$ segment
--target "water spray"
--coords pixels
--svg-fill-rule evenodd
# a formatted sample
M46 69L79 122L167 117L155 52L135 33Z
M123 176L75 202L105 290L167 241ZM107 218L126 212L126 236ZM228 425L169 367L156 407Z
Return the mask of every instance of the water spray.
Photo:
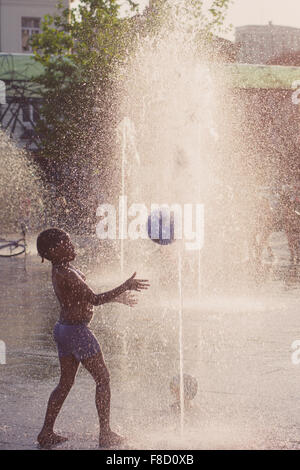
M130 152L134 154L135 159L138 164L140 164L140 159L139 155L137 151L135 140L135 129L134 124L129 117L125 117L120 123L118 128L120 141L121 141L121 192L120 219L120 238L121 242L120 251L120 267L121 275L125 274L124 273L124 242L126 230L125 229L126 220L125 213L125 203L126 195L125 178L126 174L127 152L129 146L130 148Z
M148 222L147 226L149 239L161 246L167 246L171 244L175 241L175 232L174 215L167 210L161 209L152 211L148 218ZM184 428L184 385L183 362L183 307L182 284L182 252L180 245L178 245L177 253L178 265L178 309L179 331L179 379L180 401L180 425L181 437L183 436Z

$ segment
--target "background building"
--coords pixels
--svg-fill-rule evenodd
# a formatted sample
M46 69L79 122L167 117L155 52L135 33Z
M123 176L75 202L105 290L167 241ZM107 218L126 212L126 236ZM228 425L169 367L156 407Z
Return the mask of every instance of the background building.
M274 58L279 57L291 52L294 53L300 50L300 29L293 27L274 25L270 21L268 25L249 25L237 27L235 31L235 39L239 50L237 56L237 61L241 63L258 64L264 64L271 63Z
M51 14L55 12L57 3L57 0L0 0L0 52L13 53L30 53L31 51L28 41L33 34L40 32L40 26L42 18L47 14ZM63 2L66 6L73 0L64 0Z
M42 102L32 79L41 73L41 67L34 61L29 41L32 35L40 32L41 22L45 15L55 13L58 0L0 0L0 92L0 126L15 140L17 144L31 151L35 151L37 147L37 137L34 131L36 123L39 117L39 108ZM73 0L63 0L63 5L67 7L72 4Z

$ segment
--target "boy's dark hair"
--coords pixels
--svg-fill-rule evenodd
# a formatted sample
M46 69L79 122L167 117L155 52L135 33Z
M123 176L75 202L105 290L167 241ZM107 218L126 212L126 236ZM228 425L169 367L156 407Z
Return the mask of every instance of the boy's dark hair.
M51 260L49 257L49 249L54 248L63 240L65 240L68 234L63 230L56 228L52 228L43 231L38 235L37 240L37 250L42 259L42 262L44 262L44 258Z

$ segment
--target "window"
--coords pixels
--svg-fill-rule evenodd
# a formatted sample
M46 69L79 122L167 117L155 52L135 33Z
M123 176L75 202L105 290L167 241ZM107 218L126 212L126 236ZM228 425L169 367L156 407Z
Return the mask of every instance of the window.
M32 50L29 44L29 41L31 37L35 34L41 33L40 32L40 24L41 18L22 17L22 51L25 52L32 52Z

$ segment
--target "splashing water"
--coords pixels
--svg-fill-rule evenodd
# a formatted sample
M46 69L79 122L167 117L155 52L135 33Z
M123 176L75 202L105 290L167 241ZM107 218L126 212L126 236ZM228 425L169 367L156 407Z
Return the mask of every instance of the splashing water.
M178 253L175 247L156 247L147 240L137 240L133 242L122 242L122 266L131 264L150 277L152 286L156 291L155 301L147 300L154 311L163 305L163 298L170 307L173 298L179 299L177 323L179 343L180 408L180 429L183 436L184 420L183 376L185 367L191 367L183 357L184 345L184 331L188 322L184 314L187 303L199 308L207 293L221 292L233 284L237 289L248 286L249 279L240 268L242 259L247 257L247 235L244 230L248 223L243 197L235 197L241 187L249 187L249 173L242 161L244 148L241 136L236 131L238 117L232 116L229 101L230 91L223 86L221 68L210 63L210 51L203 43L199 43L199 23L176 1L170 5L171 21L162 24L160 31L141 39L139 46L120 73L122 90L122 98L119 109L123 127L119 156L122 169L122 195L126 194L131 202L143 203L149 208L152 203L165 204L204 204L205 216L205 241L203 250L191 251L182 250L179 271L175 268L178 262ZM233 141L239 142L240 149L232 166ZM247 202L251 204L251 195L249 190ZM256 179L253 173L252 182Z
M40 227L45 223L45 214L46 210L45 203L45 197L46 193L36 167L29 159L24 152L17 147L4 132L0 132L0 139L1 170L0 175L0 217L1 235L12 233L19 232L21 223L25 223L31 229L35 230Z
M144 203L149 208L152 203L165 204L202 204L210 195L215 184L216 173L214 169L216 159L214 155L218 134L214 117L217 112L212 78L204 55L197 50L195 36L190 24L180 17L183 13L182 9L173 8L175 27L171 30L164 26L158 35L154 38L150 35L145 38L136 52L128 61L126 69L121 72L127 79L122 81L124 99L120 104L120 115L124 117L119 127L120 133L121 195L127 195L131 202ZM184 369L183 352L183 282L182 275L187 275L184 257L189 254L172 247L156 248L150 245L149 241L137 240L134 247L130 246L125 247L123 238L121 244L121 265L123 270L125 256L127 266L133 258L135 265L139 264L142 272L149 271L157 281L159 295L163 295L161 280L165 282L164 290L178 290L178 318L180 397L180 427L182 436L184 429L184 403L183 380ZM200 252L193 252L192 263L196 258L195 272L190 271L188 275L190 283L200 292ZM139 253L137 246L142 246ZM178 269L172 269L177 265Z

